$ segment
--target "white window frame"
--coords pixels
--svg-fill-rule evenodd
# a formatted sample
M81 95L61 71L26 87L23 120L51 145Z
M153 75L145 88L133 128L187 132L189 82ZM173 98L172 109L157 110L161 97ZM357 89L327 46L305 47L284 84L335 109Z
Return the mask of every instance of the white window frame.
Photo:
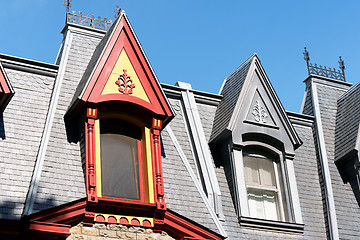
M293 162L294 154L287 154L270 145L260 142L252 141L248 141L241 145L232 145L232 159L233 157L232 165L234 177L234 183L236 187L236 197L238 200L236 204L238 217L241 223L241 217L252 218L249 213L247 190L245 179L245 172L243 158L243 149L249 147L258 148L260 156L265 152L271 152L278 157L277 162L273 164L279 164L275 168L277 172L277 177L280 186L279 190L282 191L282 210L280 222L289 223L303 224L297 187ZM265 221L274 221L272 220L262 219Z
M276 211L278 215L278 221L285 221L284 206L283 202L284 202L282 185L280 183L281 179L278 171L280 167L278 162L277 161L274 157L270 157L265 151L261 149L255 148L255 150L259 150L257 154L246 152L248 151L243 151L243 156L246 155L253 157L266 159L268 161L272 161L272 164L274 172L275 183L276 187L272 187L258 186L246 184L246 179L245 181L245 185L247 193L247 197L249 212L249 216L252 217L256 217L254 216L250 216L250 211L248 195L249 195L248 190L249 189L253 189L261 191L265 191L274 192L276 196L277 200L276 207ZM245 171L244 173L244 180L245 178ZM263 218L266 219L268 218ZM270 220L272 219L267 219Z

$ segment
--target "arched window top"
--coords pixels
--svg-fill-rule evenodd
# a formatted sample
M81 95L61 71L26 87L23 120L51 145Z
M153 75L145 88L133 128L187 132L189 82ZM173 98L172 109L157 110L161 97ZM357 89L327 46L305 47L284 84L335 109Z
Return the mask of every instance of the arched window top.
M264 146L265 152L266 150L267 149L272 149L270 150L277 153L280 151L284 150L284 143L280 141L280 140L266 134L262 133L246 133L242 135L243 142L244 142L246 146L249 145L254 144L252 145Z
M281 152L275 148L272 147L264 144L260 144L253 142L249 142L244 146L243 153L245 155L247 155L256 157L264 159L270 159L273 161L278 161L280 157Z

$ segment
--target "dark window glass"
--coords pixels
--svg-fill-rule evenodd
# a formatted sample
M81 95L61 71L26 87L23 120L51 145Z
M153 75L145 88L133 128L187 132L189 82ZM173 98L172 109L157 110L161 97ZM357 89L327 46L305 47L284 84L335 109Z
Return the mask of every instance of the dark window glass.
M100 121L100 135L101 157L101 169L102 191L103 196L141 200L140 199L140 187L139 164L139 144L141 137L139 128L125 121L114 119L104 119Z

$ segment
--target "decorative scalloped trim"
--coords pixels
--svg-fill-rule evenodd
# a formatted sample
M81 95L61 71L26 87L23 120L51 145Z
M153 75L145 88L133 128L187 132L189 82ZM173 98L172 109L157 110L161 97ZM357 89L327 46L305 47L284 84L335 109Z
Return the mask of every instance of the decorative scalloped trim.
M94 219L95 222L105 223L115 223L119 224L136 226L149 227L154 227L154 219L152 218L142 217L128 216L124 215L104 214L100 213L96 213Z

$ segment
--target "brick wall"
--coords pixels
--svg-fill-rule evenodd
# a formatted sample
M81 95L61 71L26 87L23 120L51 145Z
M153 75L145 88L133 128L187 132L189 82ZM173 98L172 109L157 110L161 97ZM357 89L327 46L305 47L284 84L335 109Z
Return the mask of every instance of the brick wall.
M159 233L153 233L152 229L139 227L119 225L120 224L100 224L96 223L91 227L84 226L80 223L70 229L71 235L66 240L97 240L126 239L149 240L171 240L175 239L171 237L165 232Z

